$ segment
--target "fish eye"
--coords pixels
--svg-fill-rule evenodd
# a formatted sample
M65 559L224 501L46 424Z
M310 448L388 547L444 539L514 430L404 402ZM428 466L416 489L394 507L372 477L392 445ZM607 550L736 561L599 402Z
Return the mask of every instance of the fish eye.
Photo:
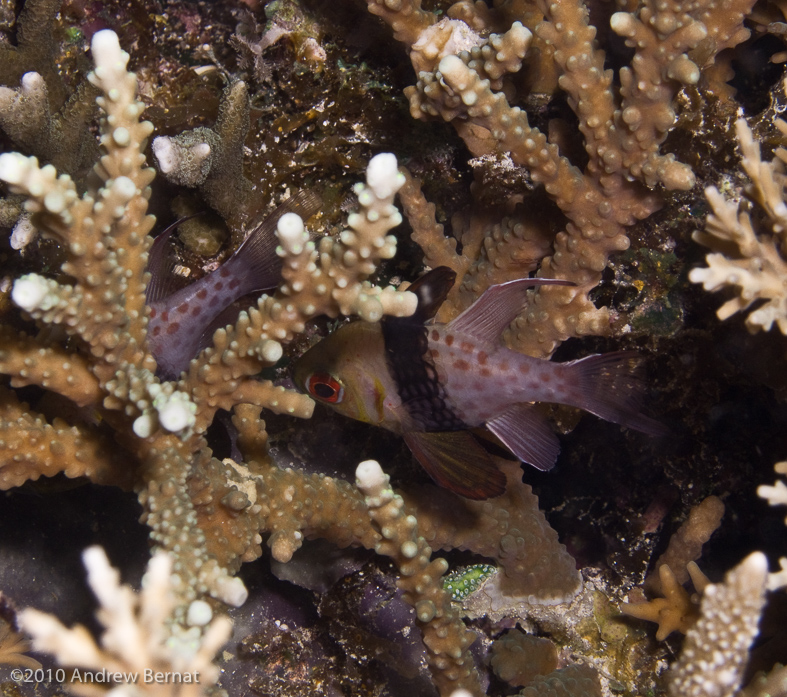
M305 386L309 394L321 401L332 404L340 403L343 399L344 389L337 380L327 373L315 373L306 380Z

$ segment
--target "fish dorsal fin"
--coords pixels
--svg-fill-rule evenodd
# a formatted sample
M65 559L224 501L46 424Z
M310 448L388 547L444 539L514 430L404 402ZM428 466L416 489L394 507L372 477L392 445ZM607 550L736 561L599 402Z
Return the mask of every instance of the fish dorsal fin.
M543 471L550 470L554 465L560 450L559 443L548 422L531 404L521 403L512 405L501 414L486 423L487 428L519 459Z
M416 294L418 299L418 303L416 311L413 315L407 318L403 318L406 322L420 325L433 318L443 303L454 284L457 275L450 267L441 266L433 269L423 275L410 285L407 290Z
M506 479L487 452L477 443L471 434L465 431L435 432L411 432L404 432L404 439L416 458L430 476L438 485L467 498L475 500L481 500L498 496L505 492Z
M469 334L481 341L492 343L497 342L501 334L521 311L525 303L527 291L533 287L543 285L557 285L574 286L573 282L560 279L524 278L489 287L470 307L448 324L449 331Z
M279 219L287 213L296 213L304 222L318 212L322 204L322 198L313 190L301 190L283 202L275 209L257 222L252 223L250 232L232 256L233 265L242 264L243 271L238 274L243 280L242 294L273 288L278 285L280 278L281 261L276 252L278 241L275 232Z
M175 292L188 285L189 281L174 272L176 261L171 245L172 235L179 225L203 213L197 213L178 220L170 225L155 238L149 250L147 270L151 276L146 288L146 301L148 305L163 300Z

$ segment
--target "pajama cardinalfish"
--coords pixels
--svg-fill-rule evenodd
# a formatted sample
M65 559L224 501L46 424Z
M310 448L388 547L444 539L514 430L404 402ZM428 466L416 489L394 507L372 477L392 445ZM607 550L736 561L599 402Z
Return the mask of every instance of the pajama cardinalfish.
M244 296L276 287L280 281L281 260L276 253L277 239L274 233L279 218L287 212L297 213L304 221L315 214L320 208L320 198L315 192L301 191L285 201L251 230L237 250L219 267L197 281L183 287L182 280L174 272L174 259L171 253L170 238L174 229L187 219L179 221L162 232L155 240L150 250L148 268L151 278L146 290L146 302L149 307L148 341L150 349L157 362L157 376L167 379L176 379L202 349L209 345L216 329L233 322L241 309L234 304Z
M429 323L455 281L454 271L440 266L421 277L408 289L419 296L416 314L407 318L386 317L381 323L372 324L360 321L344 325L310 350L295 364L294 379L302 390L346 416L385 428L402 436L418 461L437 484L473 500L502 495L506 479L469 430L485 426L517 458L543 471L554 467L560 445L547 420L535 408L533 402L551 402L578 407L608 420L655 436L667 432L663 425L639 412L644 390L635 373L639 357L634 351L592 355L579 360L557 363L520 354L501 345L500 334L522 310L528 289L538 285L574 285L567 281L525 278L490 287L474 304L448 324Z

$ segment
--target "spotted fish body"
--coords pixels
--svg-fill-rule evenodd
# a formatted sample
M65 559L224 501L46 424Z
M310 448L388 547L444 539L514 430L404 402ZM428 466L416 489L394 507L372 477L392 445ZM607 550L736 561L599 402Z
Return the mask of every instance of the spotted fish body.
M547 279L523 279L489 288L477 302L448 325L428 324L454 281L454 273L443 266L426 274L409 288L419 296L419 308L412 318L387 318L379 325L356 323L344 326L304 355L296 366L295 381L308 393L345 415L401 433L420 463L438 484L470 498L481 499L503 493L505 479L468 430L485 426L519 459L545 471L554 466L560 446L547 420L532 406L536 402L553 402L581 408L611 421L654 435L664 433L662 425L639 412L643 389L635 374L637 353L625 352L597 355L566 363L554 363L513 352L502 345L499 336L521 310L529 287L567 282Z
M233 275L234 259L231 259L212 273L160 301L148 303L150 308L148 331L149 342L153 355L157 358L158 371L161 376L173 378L188 367L188 362L198 353L205 330L222 311L244 295L255 290L242 287L241 278L237 274Z
M242 296L276 287L280 278L281 261L276 253L277 240L274 231L279 218L287 212L296 212L305 220L317 211L320 197L311 192L302 192L286 201L254 228L234 254L217 269L195 282L183 288L176 289L172 287L177 280L172 268L172 259L167 254L171 232L176 226L169 228L157 238L151 249L148 269L151 275L146 298L149 309L148 339L149 347L157 362L157 373L161 378L176 379L188 366L190 361L209 343L213 333L217 328L234 320L238 312L233 306Z
M514 352L502 346L482 342L470 334L454 331L445 326L436 326L429 329L429 355L434 364L453 411L467 426L476 427L492 420L515 402L549 402L579 406L583 396L577 385L571 382L571 372L565 364L549 362Z

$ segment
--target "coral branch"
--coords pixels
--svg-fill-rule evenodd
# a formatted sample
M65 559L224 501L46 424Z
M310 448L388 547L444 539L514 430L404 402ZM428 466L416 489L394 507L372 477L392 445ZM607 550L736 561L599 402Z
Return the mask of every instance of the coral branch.
M375 461L367 461L360 464L356 471L356 484L364 495L370 517L379 529L383 538L375 548L375 552L391 557L399 568L401 575L398 585L403 591L405 600L413 606L422 631L431 672L441 695L449 695L459 688L476 695L482 694L478 678L468 648L476 638L473 632L467 630L451 603L449 594L443 589L440 579L449 567L446 561L440 558L430 560L432 551L418 531L416 518L405 514L403 500L389 487L389 478Z

